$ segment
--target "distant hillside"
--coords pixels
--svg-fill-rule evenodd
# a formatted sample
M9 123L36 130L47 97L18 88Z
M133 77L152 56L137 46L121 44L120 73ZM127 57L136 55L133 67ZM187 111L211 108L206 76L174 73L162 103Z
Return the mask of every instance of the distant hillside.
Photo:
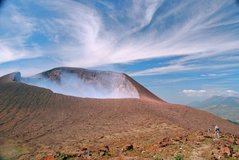
M239 121L239 97L228 97L218 96L214 96L204 101L198 102L194 102L190 104L189 105L193 107L200 108L200 109L208 111L222 117L227 119L238 123Z

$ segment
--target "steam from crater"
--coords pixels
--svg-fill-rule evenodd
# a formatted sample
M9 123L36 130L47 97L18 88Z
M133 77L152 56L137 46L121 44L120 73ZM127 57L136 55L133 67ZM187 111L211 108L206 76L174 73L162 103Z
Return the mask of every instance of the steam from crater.
M140 98L137 90L127 78L124 74L116 73L113 72L97 71L84 70L76 71L53 70L43 73L39 74L35 76L27 78L21 78L21 82L31 85L49 89L54 92L66 95L88 98Z

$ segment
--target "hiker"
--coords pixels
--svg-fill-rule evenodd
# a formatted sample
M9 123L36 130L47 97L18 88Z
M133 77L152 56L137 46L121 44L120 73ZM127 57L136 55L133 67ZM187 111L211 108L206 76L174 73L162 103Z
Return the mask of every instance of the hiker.
M216 125L215 124L214 132L216 136L216 138L220 139L219 138L219 135L220 131L219 127Z

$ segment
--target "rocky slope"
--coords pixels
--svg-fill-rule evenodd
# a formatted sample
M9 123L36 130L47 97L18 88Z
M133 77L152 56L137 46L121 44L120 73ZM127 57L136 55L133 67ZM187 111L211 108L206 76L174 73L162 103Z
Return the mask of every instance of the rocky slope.
M136 90L139 96L138 98L102 99L73 97L55 93L48 89L38 87L22 83L22 79L19 75L15 73L0 78L0 156L3 160L5 158L20 159L28 159L32 158L36 159L49 158L48 155L60 159L65 157L75 159L81 158L100 159L118 158L126 156L135 156L139 158L145 158L152 159L157 153L165 157L174 157L170 151L177 153L176 148L182 145L181 143L177 144L167 145L169 150L162 149L161 143L169 143L163 141L170 141L174 138L180 136L184 139L193 135L198 136L200 130L204 135L204 131L216 124L219 125L223 133L227 133L233 136L239 134L239 127L225 120L215 116L207 112L194 109L189 107L167 103L156 96L125 74L120 74L125 76L124 82L130 83L132 87ZM57 70L71 70L76 73L81 72L77 75L82 75L82 69L66 68L58 68L40 74L51 80L58 81L59 75L55 76L50 76ZM191 149L198 148L193 144L189 144L195 141L192 139L186 143L185 157L191 157ZM126 154L121 149L130 143L137 148L132 152L128 152L126 147ZM80 157L75 155L75 152L80 152L85 155ZM110 154L100 150L107 150L107 145L110 149ZM88 73L88 70L83 70L86 75L92 75L92 72ZM108 156L102 155L104 153Z

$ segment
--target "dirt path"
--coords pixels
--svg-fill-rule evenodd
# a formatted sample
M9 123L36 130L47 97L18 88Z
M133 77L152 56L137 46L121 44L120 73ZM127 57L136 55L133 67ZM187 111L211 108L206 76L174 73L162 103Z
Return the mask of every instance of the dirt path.
M204 151L208 150L210 147L210 145L208 144L203 144L203 145L197 148L196 148L192 151L192 155L187 159L192 160L206 160L208 159L201 157L204 155L202 155Z

